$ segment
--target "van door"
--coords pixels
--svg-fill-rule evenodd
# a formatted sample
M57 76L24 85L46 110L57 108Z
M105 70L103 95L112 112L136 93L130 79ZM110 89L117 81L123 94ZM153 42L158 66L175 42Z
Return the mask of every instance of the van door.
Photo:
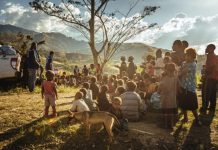
M11 66L11 58L13 57L12 55L8 55L7 52L0 48L0 79L7 78L15 77L15 71Z

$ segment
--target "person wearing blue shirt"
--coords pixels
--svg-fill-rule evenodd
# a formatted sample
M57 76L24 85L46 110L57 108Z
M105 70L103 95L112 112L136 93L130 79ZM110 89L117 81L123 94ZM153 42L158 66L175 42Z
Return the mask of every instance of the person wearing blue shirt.
M196 90L196 69L197 65L195 60L196 58L196 50L192 48L188 48L187 50L186 48L185 58L185 62L182 64L181 69L179 74L180 84L181 89L178 96L179 103L179 106L182 110L184 117L183 121L186 122L188 121L187 111L189 110L192 111L193 114L195 118L195 121L196 125L201 125L201 123L199 119L197 111L198 107L198 104Z

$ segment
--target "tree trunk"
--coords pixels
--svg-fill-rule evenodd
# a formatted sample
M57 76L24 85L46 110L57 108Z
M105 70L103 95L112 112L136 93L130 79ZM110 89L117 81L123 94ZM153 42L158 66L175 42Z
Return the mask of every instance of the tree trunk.
M92 52L93 60L94 64L97 65L98 63L98 58L99 54L97 52L95 48L95 44L94 46L92 42L91 44L91 40L89 44Z
M89 21L90 31L89 30L90 35L90 39L89 44L92 52L94 64L97 65L98 63L98 55L99 55L95 47L95 0L91 0L91 17Z

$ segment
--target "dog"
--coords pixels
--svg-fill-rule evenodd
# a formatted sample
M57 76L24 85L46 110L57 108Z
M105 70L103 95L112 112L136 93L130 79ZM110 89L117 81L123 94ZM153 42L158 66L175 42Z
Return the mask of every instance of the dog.
M78 112L74 112L68 111L69 115L69 123L73 120L77 121L81 123L85 126L86 140L89 140L90 138L90 128L92 124L96 124L100 123L104 125L104 127L106 130L109 137L109 143L113 142L112 141L113 135L112 129L115 123L119 126L120 126L120 124L116 116L110 113L102 111L90 111Z

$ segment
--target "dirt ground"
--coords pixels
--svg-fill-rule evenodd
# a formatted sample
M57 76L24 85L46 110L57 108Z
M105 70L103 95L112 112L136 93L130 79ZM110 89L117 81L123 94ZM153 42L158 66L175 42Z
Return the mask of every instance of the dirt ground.
M175 150L179 149L190 150L218 150L218 120L217 116L212 114L200 115L203 125L204 126L198 127L193 124L193 116L189 112L189 122L184 124L181 121L182 118L180 117L175 127L171 130L164 129L159 126L161 120L160 115L156 112L150 112L146 114L142 122L129 123L130 130L128 134L123 134L115 135L114 141L111 145L107 143L107 136L104 130L99 133L95 132L97 127L93 127L92 132L91 141L85 141L83 128L79 124L75 125L69 125L67 122L67 113L66 111L70 109L74 94L74 92L60 93L57 102L58 117L54 119L43 119L43 101L40 96L40 94L31 94L27 92L20 92L11 94L5 93L0 93L0 149L11 150L16 150L23 149L27 150L32 149L51 149L53 150L58 149L69 150L67 149L77 150L75 149L86 150L94 149L101 150L108 149L115 150L141 150L145 149L162 150ZM217 109L216 114L218 113Z

